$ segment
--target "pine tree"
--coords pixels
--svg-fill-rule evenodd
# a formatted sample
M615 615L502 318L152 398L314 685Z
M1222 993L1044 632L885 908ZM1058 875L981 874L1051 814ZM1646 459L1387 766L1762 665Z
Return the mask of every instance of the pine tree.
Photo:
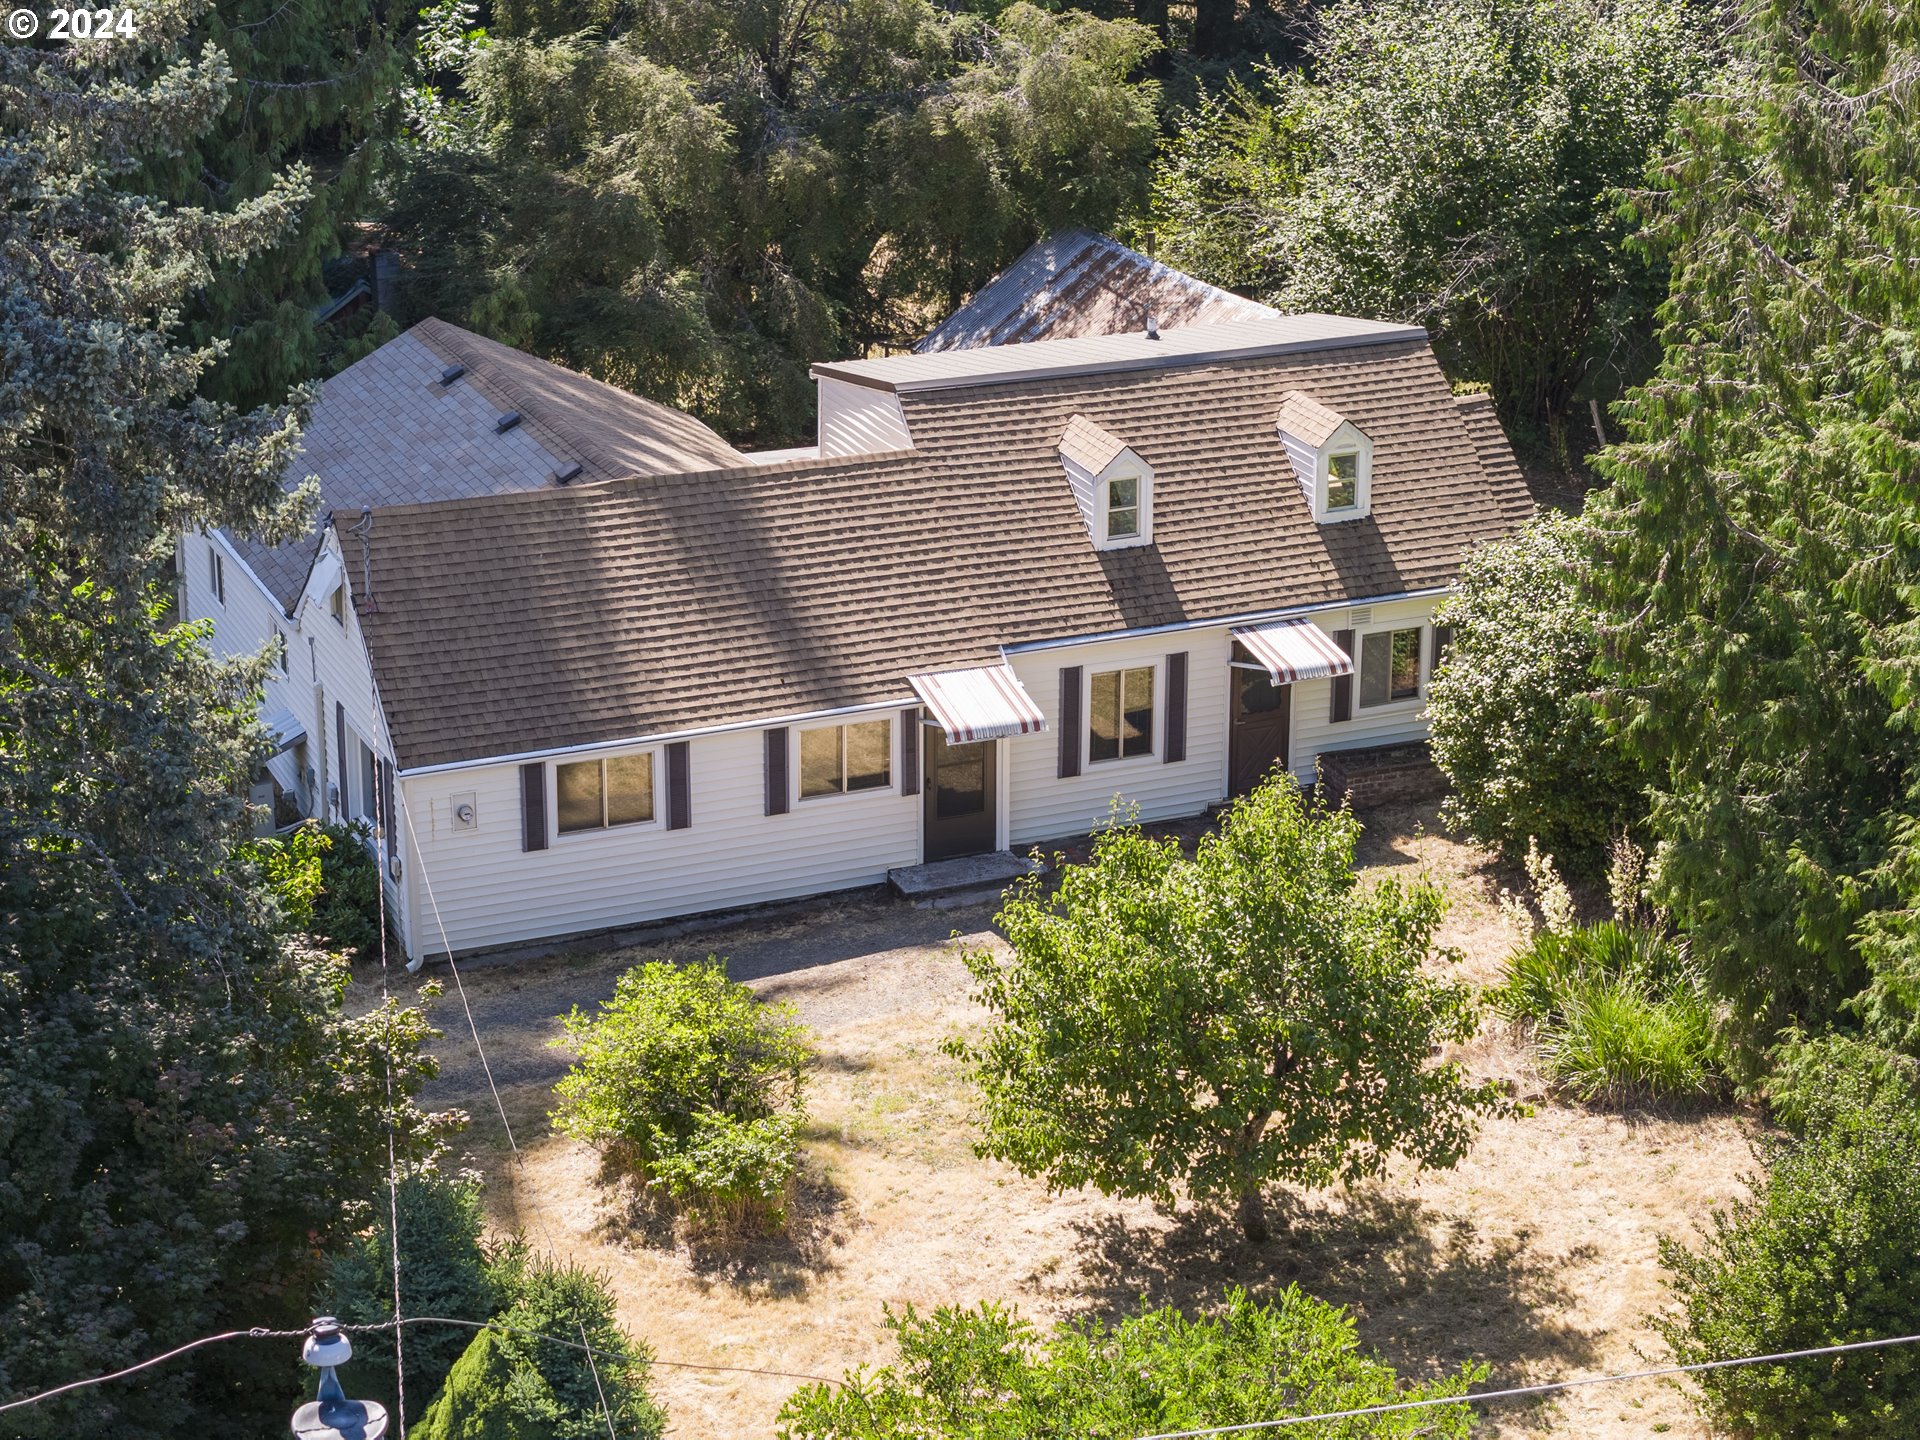
M290 174L227 211L176 208L131 188L141 162L204 138L230 103L233 70L218 49L191 45L200 7L177 0L142 6L137 39L53 48L0 47L0 355L0 915L0 1399L96 1374L213 1330L300 1322L326 1244L345 1220L345 1199L374 1192L387 1160L384 1051L393 1057L399 1151L417 1155L434 1127L409 1104L424 1074L418 1013L387 1010L357 1021L342 1014L343 968L297 941L250 848L244 786L265 750L253 712L264 661L214 662L195 631L165 620L173 541L182 530L214 524L283 535L300 525L311 497L284 498L278 481L297 440L297 406L241 412L194 395L220 351L170 339L181 303L281 240L309 202L305 177ZM196 1360L8 1414L8 1434L152 1437L267 1432L285 1423L286 1352L243 1340L207 1350Z

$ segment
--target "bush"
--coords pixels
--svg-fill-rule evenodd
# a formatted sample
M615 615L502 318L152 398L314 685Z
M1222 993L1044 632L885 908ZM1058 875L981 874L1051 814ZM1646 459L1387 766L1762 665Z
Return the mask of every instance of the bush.
M510 1301L496 1319L509 1330L480 1332L472 1337L447 1377L444 1390L410 1433L422 1440L596 1440L607 1433L608 1421L623 1440L658 1440L666 1417L648 1392L651 1352L618 1329L612 1297L602 1279L576 1266L535 1263L516 1247L504 1256L495 1276ZM592 1360L578 1348L583 1331L586 1343L599 1353Z
M657 961L626 972L596 1017L576 1009L565 1019L566 1037L554 1043L576 1047L579 1059L557 1087L556 1129L594 1145L683 1203L696 1219L723 1224L778 1223L797 1162L798 1131L804 1116L805 1075L813 1053L790 1005L762 1006L748 988L727 979L723 962L713 959L685 967Z
M1609 921L1589 926L1537 932L1508 958L1502 982L1490 995L1493 1007L1507 1019L1536 1026L1546 1071L1556 1085L1583 1100L1623 1100L1633 1097L1697 1098L1724 1092L1725 1085L1712 1008L1702 977L1688 961L1683 948L1647 926Z
M477 1176L445 1174L429 1167L402 1177L397 1187L403 1313L479 1319L491 1316L504 1299L483 1240L482 1190ZM374 1323L391 1318L393 1307L392 1248L387 1194L383 1190L369 1208L366 1226L332 1263L314 1313L334 1315L347 1324ZM404 1340L409 1422L419 1417L469 1342L469 1332L446 1326L409 1326ZM391 1406L396 1393L393 1340L389 1331L354 1336L354 1370L360 1390Z
M1458 592L1441 603L1435 623L1456 627L1444 661L1433 676L1428 705L1432 754L1453 785L1441 813L1450 827L1517 860L1532 838L1582 871L1596 869L1610 837L1644 816L1643 774L1616 746L1590 697L1597 646L1594 611L1582 595L1578 522L1561 515L1535 519L1510 538L1481 546L1465 557Z
M1920 1105L1906 1076L1875 1059L1869 1046L1820 1041L1797 1057L1798 1134L1761 1143L1765 1173L1754 1180L1752 1198L1715 1211L1699 1251L1665 1238L1659 1251L1680 1311L1656 1322L1678 1361L1686 1364L1913 1333L1920 1311ZM1903 1440L1920 1429L1920 1352L1902 1347L1798 1362L1698 1374L1702 1410L1721 1427L1754 1440Z
M1236 1288L1219 1315L1190 1319L1171 1307L1144 1311L1109 1327L1096 1320L1062 1327L1043 1338L1008 1308L987 1303L969 1311L943 1307L923 1321L912 1309L886 1317L899 1345L899 1360L876 1372L854 1371L841 1387L810 1385L793 1394L776 1421L781 1440L890 1440L902 1436L942 1437L946 1440L1022 1440L1045 1436L1119 1436L1268 1420L1279 1415L1358 1408L1404 1400L1458 1395L1486 1373L1483 1367L1464 1367L1453 1376L1403 1389L1390 1366L1362 1352L1351 1317L1291 1286L1270 1303L1258 1303ZM1339 1433L1356 1437L1467 1437L1472 1413L1460 1404L1348 1422Z
M1465 1153L1481 1116L1505 1108L1496 1085L1472 1081L1456 1061L1437 1058L1443 1046L1471 1038L1479 1016L1465 987L1436 978L1428 964L1446 901L1429 881L1358 883L1352 862L1359 825L1350 812L1306 801L1291 776L1278 776L1233 806L1188 859L1176 838L1155 838L1118 821L1095 838L1091 863L1061 867L1057 889L1032 876L1011 889L997 918L1013 954L982 947L964 956L993 1020L976 1043L952 1042L980 1087L983 1135L975 1148L1061 1190L1091 1183L1110 1195L1234 1203L1247 1240L1268 1239L1263 1189L1276 1181L1318 1188L1378 1174L1396 1152L1421 1166L1450 1167Z

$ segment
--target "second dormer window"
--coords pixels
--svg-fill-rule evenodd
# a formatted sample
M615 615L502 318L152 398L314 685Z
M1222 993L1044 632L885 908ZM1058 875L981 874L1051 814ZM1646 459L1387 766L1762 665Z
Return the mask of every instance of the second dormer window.
M1107 535L1110 540L1138 537L1140 533L1140 480L1134 476L1115 477L1107 481Z
M1356 450L1333 454L1329 459L1326 508L1330 512L1354 509L1359 504L1359 455Z

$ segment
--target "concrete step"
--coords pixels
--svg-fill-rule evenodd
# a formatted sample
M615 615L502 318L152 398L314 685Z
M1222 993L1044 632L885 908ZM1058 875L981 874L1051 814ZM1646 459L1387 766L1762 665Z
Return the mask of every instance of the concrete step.
M894 892L922 908L947 908L997 899L1014 880L1046 868L1033 858L1000 851L890 870L887 879Z

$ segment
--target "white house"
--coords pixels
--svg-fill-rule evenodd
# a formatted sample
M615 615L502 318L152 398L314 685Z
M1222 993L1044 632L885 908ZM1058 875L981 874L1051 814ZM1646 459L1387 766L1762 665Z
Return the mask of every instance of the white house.
M1420 329L1311 314L819 364L819 446L756 464L692 420L430 321L327 384L307 456L334 509L311 546L265 553L215 534L187 558L189 611L216 615L216 641L236 651L283 633L288 665L268 688L267 721L288 743L272 768L292 810L367 816L383 829L390 892L411 952L466 951L877 883L893 868L1086 833L1122 798L1149 820L1192 814L1254 784L1277 763L1310 780L1322 755L1423 738L1425 685L1440 644L1431 616L1467 548L1518 524L1531 503L1485 397L1454 397ZM388 775L391 814L374 814L373 791Z

